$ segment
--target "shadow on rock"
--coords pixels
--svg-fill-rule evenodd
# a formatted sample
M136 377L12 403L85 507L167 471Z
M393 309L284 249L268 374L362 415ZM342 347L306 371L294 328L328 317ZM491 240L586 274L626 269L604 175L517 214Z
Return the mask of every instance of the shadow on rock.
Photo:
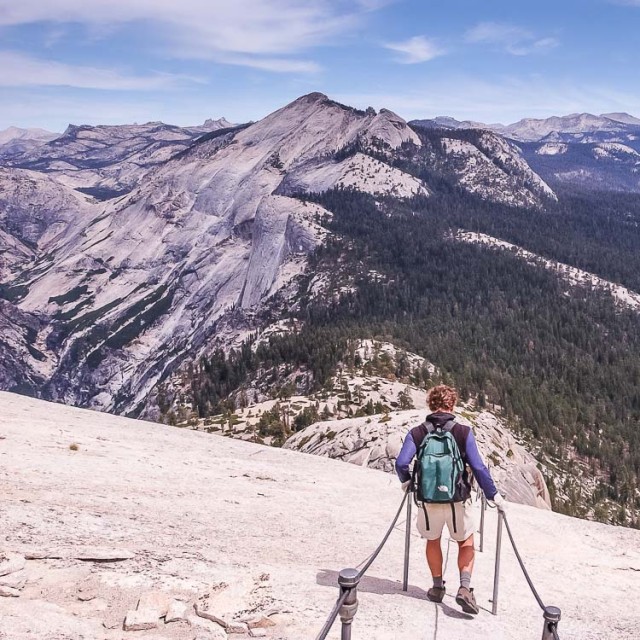
M369 576L364 576L358 584L358 592L371 593L382 595L399 595L413 598L428 601L427 593L424 589L409 584L407 592L403 591L401 582L397 581ZM435 631L437 635L437 622L438 608L447 617L466 620L472 620L475 616L470 615L450 606L443 601L442 603L433 603L436 610L436 622ZM316 583L322 586L326 586L336 588L338 585L338 578L339 572L332 570L320 570L316 577ZM449 598L454 599L454 596L446 596Z
M409 585L407 592L403 591L401 582L369 576L364 576L358 584L358 591L383 595L398 595L405 596L417 599L427 600L427 592L418 586ZM316 577L317 584L323 586L338 587L338 572L331 570L320 570Z
M458 619L471 620L475 619L475 616L464 612L457 608L453 608L451 607L443 601L443 602L436 605L442 610L443 614L449 617ZM453 599L454 599L454 596L449 596Z

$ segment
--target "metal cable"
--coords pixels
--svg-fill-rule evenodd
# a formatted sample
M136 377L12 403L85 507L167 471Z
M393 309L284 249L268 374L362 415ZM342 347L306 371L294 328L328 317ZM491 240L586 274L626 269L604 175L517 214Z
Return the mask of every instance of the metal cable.
M375 552L370 553L365 559L358 563L358 564L353 568L358 569L367 563L373 556ZM403 521L399 523L396 523L395 529L397 529L403 525L407 521Z
M505 513L503 510L502 514L503 518L509 538L517 559L523 572L529 586L540 608L544 611L546 608L533 583L526 569L516 545Z
M383 548L396 525L410 492L409 487L405 492L403 499L393 520L381 542L376 549L367 560L365 566L361 569L357 575L357 582L361 579L373 563ZM531 579L527 571L512 534L505 512L502 511L503 520L514 552L528 584L540 608L544 611L546 608ZM337 600L322 629L315 640L325 640L333 624L339 613L339 611L350 592L350 589L345 589ZM550 630L555 640L560 640L555 624L550 626Z
M365 565L358 574L357 579L360 580L378 556L396 525L397 521L401 514L410 491L407 489L399 508L390 526L381 542Z
M407 499L410 493L409 489L407 489L399 508L393 520L382 541L375 551L368 558L364 567L359 572L357 576L357 582L361 579L374 561L384 546L395 526L401 513ZM332 611L328 617L322 629L315 640L324 640L331 628L350 590L347 589L342 592L335 605Z
M531 579L526 569L516 544L509 525L505 511L501 511L506 529L514 552L528 584L538 604L543 611L544 612L546 608ZM560 640L557 630L558 629L555 623L548 626L555 640ZM487 505L491 508L496 508L489 504Z
M328 634L334 622L338 615L340 609L350 592L349 590L344 590L341 594L336 603L333 609L327 619L322 629L315 640L324 640Z

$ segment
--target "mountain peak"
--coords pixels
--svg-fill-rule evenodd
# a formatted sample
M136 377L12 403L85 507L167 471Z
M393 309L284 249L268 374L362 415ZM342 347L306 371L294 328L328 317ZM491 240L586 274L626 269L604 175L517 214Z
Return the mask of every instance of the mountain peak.
M640 119L625 112L614 112L610 113L602 114L600 117L607 118L611 120L625 124L636 125L640 125Z
M307 94L300 96L286 105L284 109L291 107L302 105L311 105L313 106L332 102L327 95L320 92L312 92Z
M55 138L60 134L37 128L23 128L12 126L4 130L0 131L0 144L4 144L16 140L29 140L46 142Z
M201 126L207 128L230 128L235 125L229 121L224 117L217 119L207 118Z
M316 102L328 101L329 99L327 95L320 92L312 92L301 96L295 101Z

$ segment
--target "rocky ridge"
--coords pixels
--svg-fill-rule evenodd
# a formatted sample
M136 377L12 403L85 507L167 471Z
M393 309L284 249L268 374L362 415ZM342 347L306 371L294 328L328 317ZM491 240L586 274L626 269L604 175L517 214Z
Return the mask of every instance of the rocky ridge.
M462 187L470 193L505 204L516 206L540 208L545 198L557 200L555 193L536 173L531 170L514 145L490 132L482 132L474 142L456 138L443 137L441 141L443 151L451 163Z
M546 259L541 256L526 250L516 245L485 234L458 230L451 236L454 241L481 245L493 250L507 251L513 255L533 265L545 268L554 273L571 288L577 287L586 290L596 290L608 293L620 308L640 312L640 294L621 285L575 267L553 260Z

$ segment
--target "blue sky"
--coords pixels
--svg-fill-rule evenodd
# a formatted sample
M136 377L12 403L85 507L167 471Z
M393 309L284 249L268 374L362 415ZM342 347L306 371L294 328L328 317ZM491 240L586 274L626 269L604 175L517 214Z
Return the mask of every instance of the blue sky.
M544 117L584 111L595 113L624 110L640 117L640 0L364 0L0 0L0 130L11 125L62 130L69 124L125 123L158 120L184 125L223 116L236 123L260 118L306 92L321 91L339 101L359 107L391 108L407 119L448 115L461 119L509 123L524 117Z

